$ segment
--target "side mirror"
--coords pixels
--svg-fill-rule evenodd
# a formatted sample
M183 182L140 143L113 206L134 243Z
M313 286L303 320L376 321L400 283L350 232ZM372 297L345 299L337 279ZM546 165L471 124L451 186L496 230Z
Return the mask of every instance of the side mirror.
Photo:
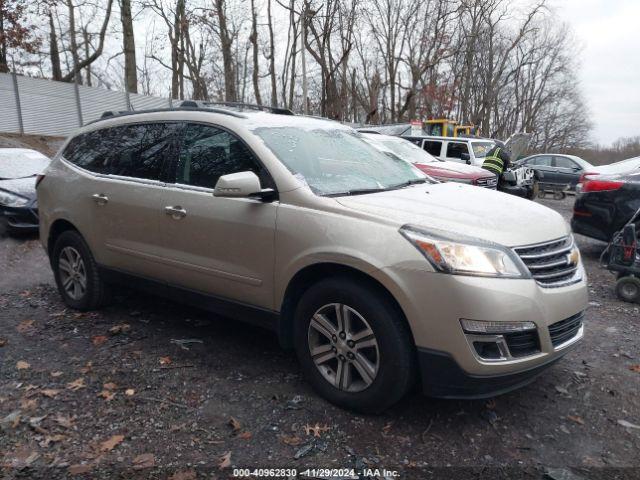
M256 174L250 171L245 171L232 174L224 175L219 178L216 184L213 195L216 197L239 198L255 198L266 201L271 200L275 197L275 191L272 189L261 189L260 181Z
M465 161L465 163L470 164L470 158L471 158L469 153L461 153L461 160Z

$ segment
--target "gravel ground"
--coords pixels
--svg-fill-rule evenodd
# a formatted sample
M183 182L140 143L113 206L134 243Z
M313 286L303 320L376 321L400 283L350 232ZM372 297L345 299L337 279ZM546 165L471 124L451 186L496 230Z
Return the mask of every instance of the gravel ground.
M640 309L615 298L613 276L597 266L603 244L578 238L589 275L590 304L586 318L587 335L582 344L527 388L486 401L442 401L414 394L382 416L363 416L340 410L316 396L301 378L294 355L279 348L276 337L259 329L135 292L120 293L108 309L84 315L65 309L53 285L48 262L36 238L0 238L0 470L6 478L170 478L177 480L200 478L233 478L233 467L248 468L384 468L396 472L398 478L549 478L553 480L640 478L640 350L638 346ZM573 198L542 201L569 217ZM372 472L371 478L383 478L383 472Z

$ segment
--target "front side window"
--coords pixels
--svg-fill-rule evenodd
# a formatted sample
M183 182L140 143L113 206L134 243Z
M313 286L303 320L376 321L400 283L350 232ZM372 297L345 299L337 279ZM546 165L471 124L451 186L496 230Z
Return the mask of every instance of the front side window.
M423 145L423 149L431 155L438 157L441 155L442 143L443 142L437 141L425 141Z
M461 159L463 154L468 154L469 152L468 147L466 143L458 142L450 142L447 146L447 158L454 158Z
M471 143L475 159L476 158L484 158L487 154L495 145L493 142L473 142Z
M64 158L74 164L89 171L96 173L153 180L160 180L164 163L173 145L174 135L177 129L177 123L159 123L157 124L133 124L98 130L86 133L74 138L68 145L63 154Z
M319 195L338 195L362 193L367 190L383 190L395 188L415 182L423 182L428 179L424 174L407 162L384 154L368 144L350 129L340 128L279 126L277 127L257 127L253 131L291 172L306 183L313 192Z
M537 156L532 159L528 164L531 165L549 167L551 166L552 158L553 157L547 156Z
M271 187L270 180L264 169L256 160L252 153L241 140L225 130L208 125L192 124L187 124L181 144L179 159L176 174L176 182L182 184L210 188L214 188L220 176L247 171L253 171L260 178L262 187Z

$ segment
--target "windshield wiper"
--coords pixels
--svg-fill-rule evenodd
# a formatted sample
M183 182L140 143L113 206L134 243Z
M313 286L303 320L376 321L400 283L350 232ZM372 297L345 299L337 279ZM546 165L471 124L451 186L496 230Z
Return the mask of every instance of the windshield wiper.
M397 189L407 187L412 185L426 183L428 179L424 178L418 178L416 179L412 179L402 183L389 187L387 190Z
M325 195L330 197L339 196L344 196L359 195L387 191L387 188L362 188L360 189L354 189L342 192L332 193Z

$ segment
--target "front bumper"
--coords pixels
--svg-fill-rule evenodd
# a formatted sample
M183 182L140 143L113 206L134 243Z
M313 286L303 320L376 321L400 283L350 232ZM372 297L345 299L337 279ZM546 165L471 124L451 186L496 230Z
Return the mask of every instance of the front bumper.
M543 370L542 366L550 364L559 359L583 337L583 327L575 331L575 335L560 344L551 337L559 322L578 317L587 307L586 277L583 266L579 265L579 273L582 278L578 283L557 288L544 288L531 279L507 279L460 276L428 272L417 262L408 262L402 265L383 269L385 276L392 278L395 285L392 292L406 315L418 350L422 352L439 352L438 357L424 357L420 360L427 392L430 384L445 384L437 379L442 377L446 380L449 374L440 372L441 356L445 356L452 367L447 370L460 370L458 376L473 379L462 383L478 386L478 382L515 384L515 388L523 381ZM535 352L499 360L487 360L480 357L468 335L462 329L460 319L499 322L531 322L535 324L538 344ZM457 382L451 382L455 392ZM489 388L492 393L497 389ZM500 377L500 381L491 378Z
M37 230L39 226L39 220L37 206L32 205L23 207L11 207L0 205L0 218L4 219L10 229L15 230Z

